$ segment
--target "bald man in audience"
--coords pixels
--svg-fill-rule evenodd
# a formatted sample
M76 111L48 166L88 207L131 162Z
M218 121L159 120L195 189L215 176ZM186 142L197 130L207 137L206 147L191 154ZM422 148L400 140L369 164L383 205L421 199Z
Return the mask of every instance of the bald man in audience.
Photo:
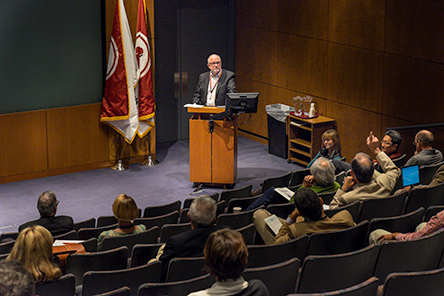
M437 164L443 161L443 156L441 152L433 147L434 139L434 134L427 130L420 130L416 135L413 143L416 149L415 155L410 158L405 164L405 166L416 165L422 166L427 165L432 165Z
M379 139L370 132L370 134L366 141L369 148L375 155L378 162L381 166L384 172L373 179L374 167L373 162L370 156L361 152L356 154L351 163L351 176L345 177L343 187L338 190L330 204L331 209L349 204L359 200L360 201L367 199L382 198L389 196L395 185L400 175L398 168L386 154L379 149Z

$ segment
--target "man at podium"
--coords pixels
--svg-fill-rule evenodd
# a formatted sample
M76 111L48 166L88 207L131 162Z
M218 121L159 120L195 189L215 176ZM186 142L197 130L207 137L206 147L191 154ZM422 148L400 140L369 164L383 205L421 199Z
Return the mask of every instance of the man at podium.
M235 77L235 73L228 70L222 69L222 64L220 56L216 54L211 54L207 60L207 65L210 71L200 74L198 84L195 92L193 96L193 103L209 106L224 106L225 104L226 94L236 92Z

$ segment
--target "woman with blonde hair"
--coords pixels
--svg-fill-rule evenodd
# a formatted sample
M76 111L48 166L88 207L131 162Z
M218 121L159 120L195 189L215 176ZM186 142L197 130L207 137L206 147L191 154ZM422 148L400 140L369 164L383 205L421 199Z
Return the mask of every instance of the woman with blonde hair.
M124 194L120 194L115 200L112 207L114 215L118 221L118 227L115 229L102 232L99 236L98 241L98 251L102 250L103 242L104 238L109 237L121 236L138 233L146 231L146 226L142 224L140 225L134 225L134 220L138 217L139 211L137 206L135 202L131 197Z
M53 256L52 248L53 242L53 238L50 232L46 228L36 225L24 229L20 233L7 260L15 260L21 262L24 266L32 275L36 283L49 281L57 279L61 276L62 273L59 267L54 264L52 260Z
M322 141L322 146L320 150L317 154L310 162L306 168L310 168L314 162L314 161L320 157L324 157L330 160L335 159L340 159L342 158L341 151L341 145L338 133L337 131L333 129L329 129L323 133L321 137Z

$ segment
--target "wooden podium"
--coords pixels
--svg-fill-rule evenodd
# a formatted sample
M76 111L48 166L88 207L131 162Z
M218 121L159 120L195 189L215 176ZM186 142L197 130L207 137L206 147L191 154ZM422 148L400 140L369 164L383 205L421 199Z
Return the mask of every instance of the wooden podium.
M197 184L224 185L224 186L233 184L237 175L237 130L235 122L224 119L213 121L213 132L210 132L210 123L209 118L211 114L216 114L224 112L225 108L210 107L196 108L188 107L187 111L193 114L189 122L189 137L190 159L190 181Z

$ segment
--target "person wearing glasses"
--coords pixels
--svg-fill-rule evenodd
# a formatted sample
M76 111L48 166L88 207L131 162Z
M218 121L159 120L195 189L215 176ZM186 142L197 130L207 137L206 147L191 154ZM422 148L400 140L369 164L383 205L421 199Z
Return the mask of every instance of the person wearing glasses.
M416 135L413 144L416 149L415 153L405 164L405 166L416 165L422 166L425 165L432 165L437 164L443 161L443 157L442 152L432 147L434 142L434 134L427 130L420 130Z
M59 201L57 200L55 192L49 191L44 191L39 197L37 205L37 208L40 214L40 218L36 220L25 223L19 226L19 232L28 227L35 225L40 225L48 229L53 236L62 234L73 230L73 221L72 217L60 215L56 217L57 208Z
M196 104L210 106L225 106L226 93L232 93L236 92L235 77L235 73L228 70L222 69L222 64L220 56L216 54L211 54L207 60L207 65L210 71L200 74L198 84L195 92L193 96L192 102Z

